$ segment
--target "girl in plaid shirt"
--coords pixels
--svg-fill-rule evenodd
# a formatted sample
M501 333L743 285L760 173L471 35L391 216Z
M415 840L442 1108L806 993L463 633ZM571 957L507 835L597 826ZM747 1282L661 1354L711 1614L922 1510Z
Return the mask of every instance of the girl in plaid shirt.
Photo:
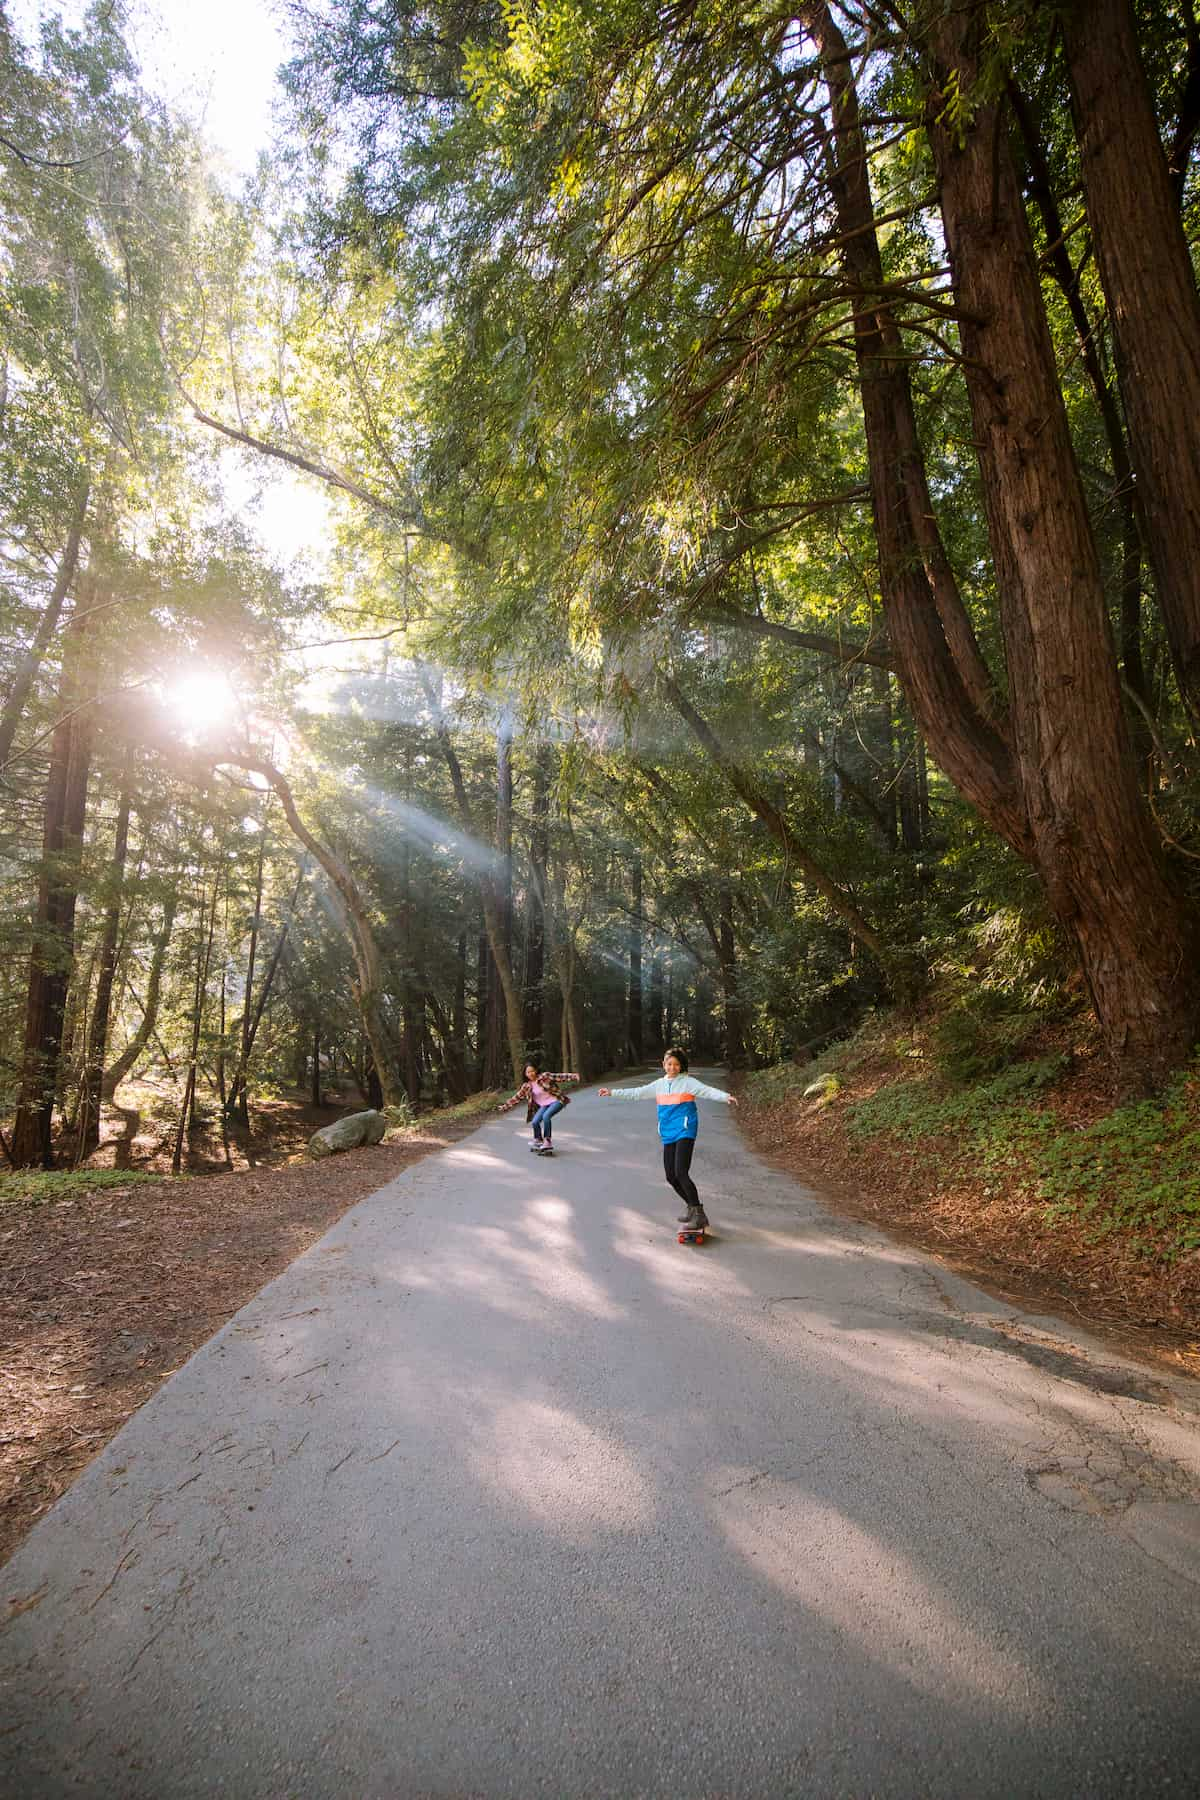
M579 1074L571 1072L551 1073L542 1072L534 1062L525 1064L525 1080L515 1093L497 1109L504 1113L524 1099L527 1103L527 1122L533 1125L533 1141L530 1145L531 1153L552 1154L552 1118L569 1103L569 1097L559 1092L560 1085L579 1082Z

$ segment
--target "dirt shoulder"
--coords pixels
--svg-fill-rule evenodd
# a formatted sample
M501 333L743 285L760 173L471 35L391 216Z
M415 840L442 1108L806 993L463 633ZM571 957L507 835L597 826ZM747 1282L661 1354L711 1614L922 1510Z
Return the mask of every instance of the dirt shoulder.
M39 1205L10 1203L0 1207L0 1340L5 1346L0 1384L0 1564L8 1558L38 1518L157 1387L270 1280L326 1231L347 1209L425 1156L465 1137L494 1113L494 1096L423 1119L401 1138L315 1163L302 1161L180 1180L105 1187Z
M1200 1377L1200 1252L1169 1258L1148 1254L1146 1243L1122 1231L1100 1236L1086 1218L1054 1216L1027 1183L977 1162L957 1137L882 1131L867 1136L852 1129L856 1109L912 1073L885 1053L862 1055L839 1067L836 1096L804 1098L803 1089L819 1080L820 1061L797 1073L794 1091L779 1098L755 1099L756 1076L742 1082L741 1122L760 1153L819 1192L834 1208L872 1223L933 1255L989 1292L1032 1312L1058 1316L1135 1358ZM1085 1067L1054 1098L1059 1113L1083 1121L1103 1108L1093 1073Z

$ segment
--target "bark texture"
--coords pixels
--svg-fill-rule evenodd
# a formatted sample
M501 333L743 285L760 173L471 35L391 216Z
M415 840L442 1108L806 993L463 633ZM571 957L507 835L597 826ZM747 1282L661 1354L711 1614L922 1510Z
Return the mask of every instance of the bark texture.
M1000 107L979 103L963 129L949 122L950 93L977 92L983 11L977 7L950 11L929 28L929 126L960 319L965 374L986 506L1008 667L1013 744L1032 857L1055 915L1074 941L1098 1018L1126 1088L1150 1087L1187 1057L1200 1027L1194 920L1165 877L1149 815L1135 778L1101 573L1062 400L1035 256Z
M1200 296L1139 50L1130 0L1089 0L1066 10L1063 30L1087 212L1098 271L1108 304L1120 386L1155 584L1181 694L1194 719L1200 722Z
M22 1071L10 1152L14 1167L53 1167L52 1128L68 989L74 956L75 918L94 724L87 698L92 678L86 667L89 601L85 601L69 627L59 694L60 719L51 738L51 758L43 815L43 852L28 981Z

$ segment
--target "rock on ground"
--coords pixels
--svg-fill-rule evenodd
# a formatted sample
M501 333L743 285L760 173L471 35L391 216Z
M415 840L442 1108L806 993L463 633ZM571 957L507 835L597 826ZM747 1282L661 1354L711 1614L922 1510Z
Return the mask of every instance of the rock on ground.
M369 1110L349 1115L315 1131L309 1141L306 1151L311 1158L318 1159L365 1144L372 1145L382 1142L386 1128L386 1119L380 1111Z

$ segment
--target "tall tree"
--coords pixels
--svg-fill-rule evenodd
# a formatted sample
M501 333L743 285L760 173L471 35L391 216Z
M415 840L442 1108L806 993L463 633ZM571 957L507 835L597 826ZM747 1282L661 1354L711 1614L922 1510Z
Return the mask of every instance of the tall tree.
M94 730L92 682L86 661L96 598L91 587L71 622L58 701L61 714L53 732L49 775L44 798L41 872L35 918L35 940L30 954L21 1082L13 1128L11 1154L14 1167L53 1167L52 1119L58 1082L65 1012L75 947L75 917Z
M1139 51L1131 0L1091 0L1064 9L1063 28L1087 212L1100 279L1107 299L1122 399L1157 591L1180 692L1196 723L1200 723L1200 294Z

